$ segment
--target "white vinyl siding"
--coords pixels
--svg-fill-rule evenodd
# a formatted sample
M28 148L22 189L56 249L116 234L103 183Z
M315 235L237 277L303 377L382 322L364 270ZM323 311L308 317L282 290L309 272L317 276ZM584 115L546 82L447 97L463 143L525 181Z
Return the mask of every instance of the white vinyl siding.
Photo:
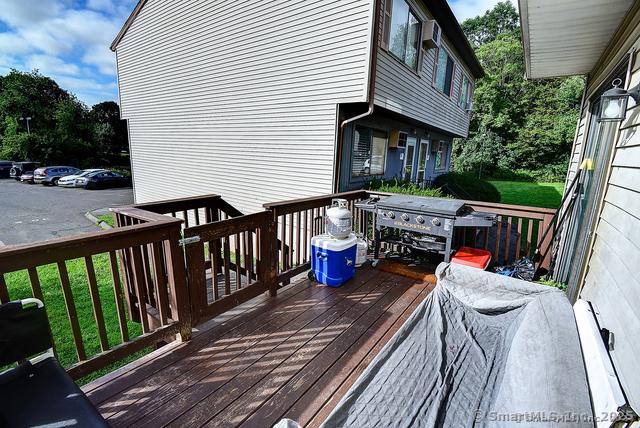
M265 202L327 193L332 191L337 103L366 102L373 0L325 1L196 1L177 5L172 1L148 0L117 48L122 117L128 119L136 202L142 202L217 192L243 212L258 211Z
M422 59L418 61L419 67L417 73L404 65L383 48L379 48L378 52L375 94L375 104L395 112L402 114L459 137L467 137L469 125L469 114L457 105L462 76L462 67L466 70L467 74L472 75L443 34L441 43L454 60L454 66L450 97L434 88L433 82L436 54L438 49L421 50ZM431 17L422 2L409 2L422 21Z

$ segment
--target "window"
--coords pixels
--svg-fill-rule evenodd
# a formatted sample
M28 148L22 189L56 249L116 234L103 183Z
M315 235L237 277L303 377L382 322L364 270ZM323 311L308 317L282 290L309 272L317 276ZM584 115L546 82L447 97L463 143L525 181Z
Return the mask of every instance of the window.
M471 103L473 91L473 84L467 76L463 74L458 101L458 105L465 110L469 110L471 107Z
M447 95L451 95L451 89L453 76L454 62L452 58L445 49L439 48L436 60L435 83L436 88Z
M384 174L387 146L387 136L386 132L356 125L355 129L354 142L352 157L352 176L361 176L380 175Z
M421 32L421 23L417 17L410 8L405 0L386 0L385 9L384 38L383 44L388 49L391 54L411 68L417 71L420 51L419 47Z
M439 142L441 143L436 144L435 159L435 164L434 169L436 171L445 169L447 162L448 144L444 142Z

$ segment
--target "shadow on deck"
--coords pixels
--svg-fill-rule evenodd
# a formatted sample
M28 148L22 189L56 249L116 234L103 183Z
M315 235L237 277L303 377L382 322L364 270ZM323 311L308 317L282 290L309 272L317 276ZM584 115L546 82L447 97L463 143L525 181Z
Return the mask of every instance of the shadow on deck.
M330 288L303 280L281 289L276 297L260 296L198 327L191 342L169 345L84 387L89 397L113 426L252 426L267 427L286 417L308 426L317 426L322 422L353 383L386 343L433 288L433 283L363 267L352 281L339 288Z

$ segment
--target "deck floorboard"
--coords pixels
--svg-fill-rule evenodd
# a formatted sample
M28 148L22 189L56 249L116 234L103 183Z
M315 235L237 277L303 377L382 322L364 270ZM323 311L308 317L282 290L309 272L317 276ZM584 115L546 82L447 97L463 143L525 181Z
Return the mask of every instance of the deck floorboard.
M271 426L284 416L310 426L316 426L327 416L347 390L414 310L433 288L433 284L369 268L358 270L356 278L339 288L326 287L304 280L286 287L275 298L259 297L199 327L191 342L172 347L165 353L157 353L138 363L83 388L112 426Z

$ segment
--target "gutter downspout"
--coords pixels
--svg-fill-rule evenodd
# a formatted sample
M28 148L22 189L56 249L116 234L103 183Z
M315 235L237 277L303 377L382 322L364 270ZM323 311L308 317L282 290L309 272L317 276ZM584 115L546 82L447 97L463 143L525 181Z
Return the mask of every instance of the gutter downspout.
M382 0L375 0L373 14L373 26L371 40L372 51L370 56L368 90L367 99L368 103L368 107L367 111L358 115L343 120L338 129L337 144L336 167L336 177L334 187L334 193L339 192L342 161L343 142L344 130L347 124L371 115L374 110L374 101L375 85L377 66L377 57L379 41L379 35L381 8Z

